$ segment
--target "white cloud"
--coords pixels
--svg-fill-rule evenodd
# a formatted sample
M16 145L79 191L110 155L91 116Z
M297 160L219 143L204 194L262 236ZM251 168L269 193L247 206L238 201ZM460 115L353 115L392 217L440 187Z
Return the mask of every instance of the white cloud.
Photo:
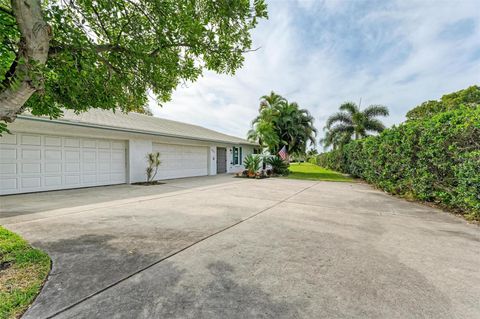
M164 104L163 108L153 107L153 112L157 116L196 124L237 136L244 137L257 113L260 96L267 94L272 90L310 110L316 119L316 126L320 131L326 118L337 109L340 103L347 100L357 101L362 98L362 105L375 104L384 104L390 107L392 115L384 121L389 125L401 122L409 109L425 100L438 98L442 95L480 82L480 12L477 1L420 1L416 2L399 0L386 6L363 11L353 8L353 14L345 9L353 2L341 1L299 1L270 1L269 6L269 20L262 22L254 32L254 46L262 49L247 54L244 66L234 77L207 72L198 81L177 89L173 95L172 101ZM462 19L474 19L477 24L473 32L448 39L441 38L441 32L454 22ZM358 35L362 41L339 32L331 25L338 22L338 17L345 10L345 23L353 23L362 30ZM355 49L371 52L376 58L360 60L358 64L351 64L344 52L348 48L353 48L352 61L356 61ZM366 47L357 48L358 42Z

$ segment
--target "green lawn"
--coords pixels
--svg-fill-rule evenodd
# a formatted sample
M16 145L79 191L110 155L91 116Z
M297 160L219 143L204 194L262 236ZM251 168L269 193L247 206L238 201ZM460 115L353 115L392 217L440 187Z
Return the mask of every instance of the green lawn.
M50 259L47 254L37 249L32 248L26 241L16 234L7 230L0 226L0 319L13 318L19 318L38 294L50 270Z
M320 166L309 163L291 163L289 169L291 173L286 177L293 179L311 180L322 181L335 181L350 182L354 181L351 177L345 176L343 174L320 167Z

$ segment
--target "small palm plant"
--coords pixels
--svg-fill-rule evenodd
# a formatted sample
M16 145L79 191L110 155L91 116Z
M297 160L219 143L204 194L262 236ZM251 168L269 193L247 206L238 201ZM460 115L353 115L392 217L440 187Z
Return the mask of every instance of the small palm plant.
M251 154L247 156L246 156L244 160L244 164L245 168L248 172L249 177L250 176L254 176L255 174L261 167L262 160L260 156Z
M160 158L160 154L159 152L155 152L153 153L148 153L147 156L147 161L148 165L146 169L147 178L147 182L150 183L153 181L158 171L158 167L159 167L161 163Z
M273 173L277 175L286 175L290 174L288 169L289 165L287 161L285 161L281 158L278 156L271 156L266 159L266 163L270 165L272 168Z

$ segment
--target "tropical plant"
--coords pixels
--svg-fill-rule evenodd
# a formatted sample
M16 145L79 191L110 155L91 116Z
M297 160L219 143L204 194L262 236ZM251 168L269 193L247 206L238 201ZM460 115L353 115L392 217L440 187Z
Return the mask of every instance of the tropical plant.
M161 163L160 158L160 154L159 152L156 152L152 153L148 153L147 156L147 165L148 165L146 169L147 178L147 182L149 182L149 183L153 181L158 171L158 167L159 167Z
M285 145L288 153L295 154L305 154L308 144L314 145L317 132L313 124L314 119L307 110L301 109L297 103L290 103L283 97L271 91L270 95L262 96L259 109L259 114L252 122L252 128L247 135L249 139L258 143L267 148L271 154L276 154Z
M473 108L477 108L480 100L480 86L475 85L466 89L444 95L440 100L435 100L427 101L416 107L410 110L406 115L407 119L411 120L418 119L424 119L445 111L457 108L459 105L463 105L467 107Z
M289 165L287 161L285 161L281 158L278 156L270 156L265 159L266 163L271 166L272 170L273 173L277 175L288 175L289 171L288 169Z
M248 172L249 175L254 175L261 167L262 162L262 158L261 157L257 155L249 154L244 159L244 164L245 168Z
M62 116L62 107L80 112L92 107L106 109L120 109L124 111L142 111L148 100L148 92L152 92L160 102L169 100L172 92L180 82L196 80L205 68L220 73L232 74L243 65L244 54L250 50L252 43L251 32L257 25L260 19L267 17L267 7L264 0L246 1L202 1L180 0L171 1L145 0L98 0L94 1L32 0L0 0L0 121L11 122L25 109L30 109L34 115ZM0 129L5 129L5 123L1 123Z
M327 148L331 146L334 150L346 144L351 141L351 134L348 132L339 131L337 130L325 129L325 135L321 140L320 138L320 143L325 147L323 148Z
M340 107L340 112L334 114L328 118L325 127L327 134L324 140L324 145L332 144L345 141L347 137L351 138L358 139L368 136L370 132L382 132L385 128L384 124L375 117L382 116L388 116L389 112L387 106L377 105L371 105L362 110L353 102L345 102Z
M468 218L480 220L480 87L477 86L451 94L443 96L440 101L428 101L413 109L408 118L404 123L385 130L378 135L352 141L343 147L321 154L317 158L318 165L359 177L388 192L424 201L435 202L464 214Z
M317 149L312 147L312 148L307 151L306 155L309 156L309 157L318 155L318 151Z

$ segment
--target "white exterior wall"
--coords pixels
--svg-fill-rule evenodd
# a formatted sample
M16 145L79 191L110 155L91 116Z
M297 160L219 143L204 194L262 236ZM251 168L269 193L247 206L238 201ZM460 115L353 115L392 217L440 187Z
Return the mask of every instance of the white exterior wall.
M208 175L216 175L217 147L225 147L227 151L227 173L234 173L243 171L244 167L243 163L246 156L253 153L253 146L218 143L180 138L166 137L151 135L107 129L84 127L77 125L52 123L41 121L21 119L17 119L15 122L9 125L9 130L13 133L23 133L53 135L57 135L77 137L85 137L115 140L125 142L126 146L126 183L132 183L145 181L146 177L145 169L147 164L146 155L152 152L154 143L160 143L191 146L200 146L205 147L206 155L208 159L206 165L208 166L206 171ZM242 165L234 165L232 160L233 146L242 146Z
M127 150L128 154L128 174L129 178L128 183L143 182L146 180L146 172L147 160L146 158L147 154L152 152L152 141L144 139L128 139L128 146Z
M227 173L236 173L241 172L246 169L245 168L243 164L245 157L250 154L253 154L253 147L251 146L239 145L230 145L228 146L227 147ZM233 146L240 147L242 147L242 164L240 165L233 165Z
M217 146L213 145L215 146L210 146L209 151L209 170L208 168L209 175L216 175L217 173L217 158L216 160L217 152Z

